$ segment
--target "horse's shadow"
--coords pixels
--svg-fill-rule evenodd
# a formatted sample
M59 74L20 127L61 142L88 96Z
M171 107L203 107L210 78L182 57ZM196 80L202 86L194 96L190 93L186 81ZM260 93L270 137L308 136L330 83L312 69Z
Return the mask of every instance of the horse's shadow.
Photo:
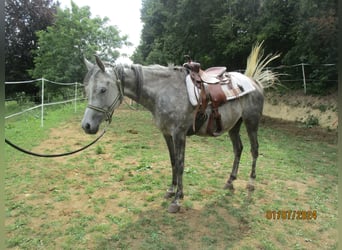
M232 247L236 243L242 240L251 230L252 211L254 202L251 193L244 190L234 194L228 191L221 192L201 207L187 208L183 206L178 214L171 214L167 212L167 202L161 200L161 206L145 211L141 212L138 219L128 224L121 228L118 233L107 239L100 240L97 245L97 249L206 249L210 248L217 249L226 249Z

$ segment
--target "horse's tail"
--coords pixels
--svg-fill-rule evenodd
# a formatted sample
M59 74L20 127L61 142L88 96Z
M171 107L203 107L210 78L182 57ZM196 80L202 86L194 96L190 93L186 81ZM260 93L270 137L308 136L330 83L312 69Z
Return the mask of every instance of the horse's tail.
M270 62L274 60L280 56L280 54L274 54L276 55L268 54L267 56L263 57L263 51L262 46L263 42L259 43L257 43L252 49L251 53L247 59L247 66L244 74L249 77L250 77L256 81L263 88L267 88L273 85L278 82L279 82L278 78L279 74L268 69L266 67Z

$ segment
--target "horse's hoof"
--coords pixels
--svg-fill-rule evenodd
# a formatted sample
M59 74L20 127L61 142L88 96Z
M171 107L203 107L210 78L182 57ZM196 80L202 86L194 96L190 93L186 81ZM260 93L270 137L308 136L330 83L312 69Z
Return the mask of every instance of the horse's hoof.
M247 190L251 192L253 192L255 190L255 186L252 184L248 183L247 186Z
M168 212L171 213L176 213L180 211L180 205L177 203L171 203L168 209Z
M229 189L227 190L234 191L235 190L233 184L231 183L226 183L224 187L224 189Z
M167 199L171 198L175 196L175 192L167 191L165 195L164 196L165 199Z

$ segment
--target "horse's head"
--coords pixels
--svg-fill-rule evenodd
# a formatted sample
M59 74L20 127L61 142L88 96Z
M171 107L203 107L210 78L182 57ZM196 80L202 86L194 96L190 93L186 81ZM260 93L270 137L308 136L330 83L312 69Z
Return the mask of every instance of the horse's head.
M84 80L84 84L88 99L88 105L85 111L82 123L82 127L87 134L94 134L98 132L100 124L104 120L111 122L112 116L115 109L121 104L123 97L123 88L118 71L114 67L106 66L96 55L96 64L93 64L85 59L85 63L87 67L88 72Z

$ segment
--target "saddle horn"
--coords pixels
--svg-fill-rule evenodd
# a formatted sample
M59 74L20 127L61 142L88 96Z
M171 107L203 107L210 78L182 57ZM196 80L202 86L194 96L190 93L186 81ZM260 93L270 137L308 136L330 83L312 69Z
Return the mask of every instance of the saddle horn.
M188 63L192 62L192 60L190 56L191 55L184 55L184 57L188 62Z

